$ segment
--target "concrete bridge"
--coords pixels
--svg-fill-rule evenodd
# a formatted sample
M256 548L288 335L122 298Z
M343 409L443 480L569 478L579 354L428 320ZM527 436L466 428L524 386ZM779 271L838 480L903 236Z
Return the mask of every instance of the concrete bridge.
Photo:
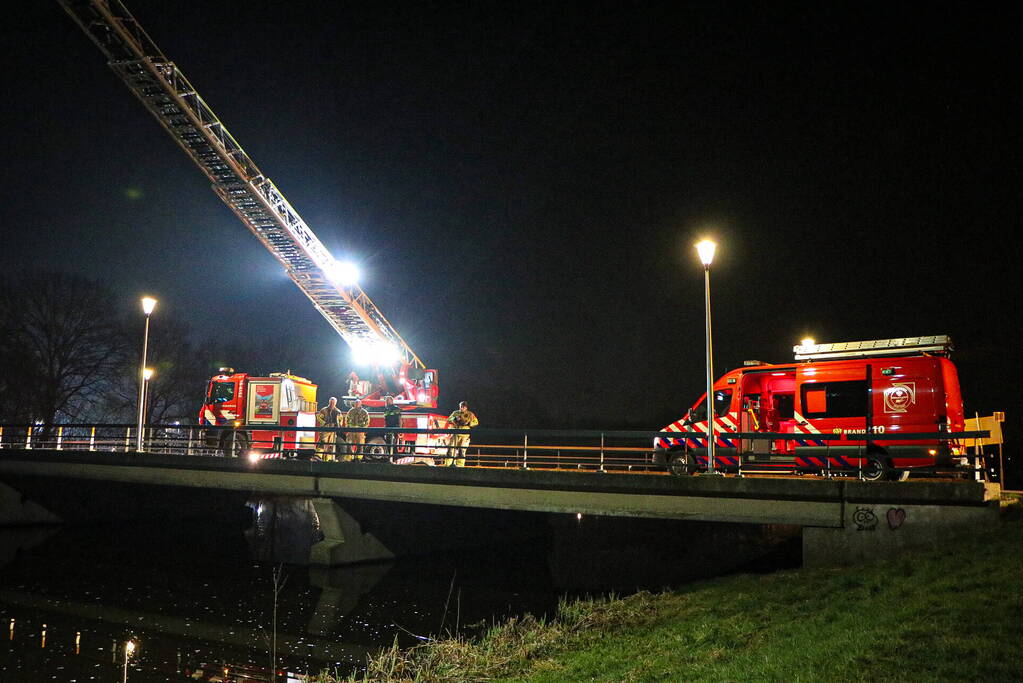
M21 492L29 481L36 492L45 481L103 482L168 489L187 497L189 491L225 491L260 496L284 496L311 500L325 538L314 546L309 560L314 564L335 565L393 557L393 553L341 508L345 501L378 501L539 512L673 519L733 523L796 525L803 528L804 564L811 565L852 562L895 553L906 547L943 543L955 532L969 533L997 519L997 508L986 502L983 482L953 481L862 482L854 478L772 477L673 477L652 473L611 473L475 468L437 468L362 462L344 463L290 460L261 460L253 463L245 459L148 454L4 449L0 454L0 479Z

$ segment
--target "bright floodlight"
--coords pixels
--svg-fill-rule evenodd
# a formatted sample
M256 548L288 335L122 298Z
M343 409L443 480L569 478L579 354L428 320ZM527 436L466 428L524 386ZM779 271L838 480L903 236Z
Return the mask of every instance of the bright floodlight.
M144 313L148 316L153 312L157 303L157 300L151 297L144 297L141 301Z
M695 245L699 255L702 264L706 266L710 266L713 260L716 248L716 244L712 241L708 240L703 240Z
M146 367L143 371L143 376L146 381L151 379L155 373L154 369L150 367Z
M129 654L135 650L136 645L133 640L128 640L125 645L126 652Z
M335 261L329 275L334 282L343 286L350 286L354 285L358 282L360 275L359 270L355 264L347 261L343 262L339 262Z
M398 349L392 344L381 342L364 342L352 344L352 356L353 360L356 365L376 365L381 366L392 365L400 360L401 355Z
M805 347L815 345L815 339L811 337L806 337L801 340L800 344Z

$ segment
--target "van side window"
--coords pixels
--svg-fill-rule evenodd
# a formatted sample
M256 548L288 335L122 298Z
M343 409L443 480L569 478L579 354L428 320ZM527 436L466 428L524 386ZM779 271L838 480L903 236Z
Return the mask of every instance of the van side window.
M840 381L803 384L800 389L804 417L813 418L865 417L867 407L867 384L865 380L856 380L852 381Z

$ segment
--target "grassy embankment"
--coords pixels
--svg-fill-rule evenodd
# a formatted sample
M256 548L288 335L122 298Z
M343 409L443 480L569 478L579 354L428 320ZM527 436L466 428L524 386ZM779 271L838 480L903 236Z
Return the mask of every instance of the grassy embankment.
M1008 508L999 527L973 540L951 544L947 550L912 553L896 560L852 568L784 571L769 575L737 575L694 584L682 590L660 594L641 593L622 599L584 601L563 605L557 618L545 624L528 617L497 625L477 639L450 638L403 651L394 649L371 662L366 674L349 680L479 681L496 679L525 681L750 680L804 681L885 680L1023 680L1023 513L1017 503Z

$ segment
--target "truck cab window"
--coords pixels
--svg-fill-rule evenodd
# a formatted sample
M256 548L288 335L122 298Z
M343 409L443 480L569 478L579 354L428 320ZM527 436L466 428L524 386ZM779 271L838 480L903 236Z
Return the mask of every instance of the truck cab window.
M233 382L211 382L209 403L222 403L230 401L234 398L235 390L235 386Z

